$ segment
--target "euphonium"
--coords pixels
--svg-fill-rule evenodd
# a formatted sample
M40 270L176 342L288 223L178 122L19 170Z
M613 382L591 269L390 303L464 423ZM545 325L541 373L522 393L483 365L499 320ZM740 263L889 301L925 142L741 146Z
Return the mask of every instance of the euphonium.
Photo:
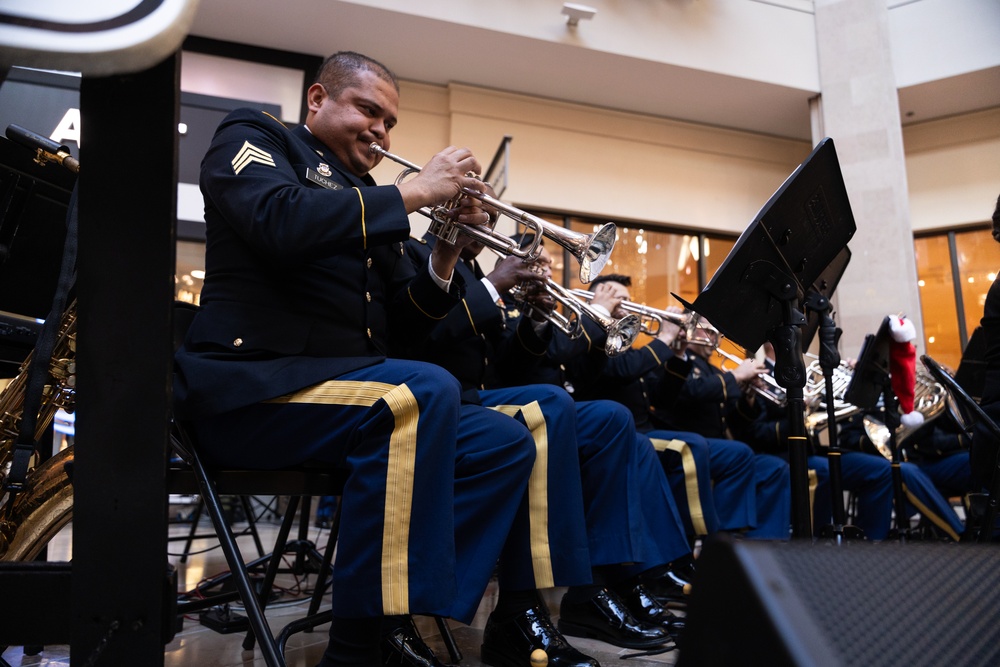
M484 245L505 255L519 256L527 262L534 261L539 255L542 235L550 239L574 255L580 264L580 280L584 283L589 283L598 275L609 259L616 240L616 226L612 223L606 223L595 232L589 235L576 232L555 225L482 192L463 187L462 195L472 197L495 209L531 230L534 234L534 240L523 250L516 241L492 230L456 223L440 213L440 208L450 208L451 204L436 209L420 210L433 221L429 230L434 235L450 243L454 242L459 233L468 235ZM385 150L377 142L372 142L369 147L370 153L384 156L405 167L396 180L397 185L411 174L420 172L421 167Z
M806 367L806 382L803 392L805 411L805 426L808 433L814 435L827 426L829 419L827 404L825 377L819 360L815 359ZM844 401L844 397L853 377L853 371L846 360L842 360L837 368L833 369L832 378L834 409L834 417L838 422L860 412L860 408Z
M15 494L6 492L0 498L0 561L21 561L33 559L51 538L72 518L72 486L65 466L73 460L72 445L29 471L23 490ZM67 309L61 321L49 368L50 382L45 388L36 424L35 441L44 434L58 409L73 411L75 395L75 358L76 310L74 302ZM23 363L17 375L0 394L0 487L5 489L21 421L32 352Z

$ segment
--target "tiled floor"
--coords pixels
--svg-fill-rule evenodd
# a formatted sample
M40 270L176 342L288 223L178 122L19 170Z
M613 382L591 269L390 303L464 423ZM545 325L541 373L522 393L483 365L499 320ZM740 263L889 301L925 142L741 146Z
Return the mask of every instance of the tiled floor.
M182 629L165 649L165 667L263 667L265 663L259 651L247 652L242 650L243 633L221 634L200 624L197 618L185 618ZM186 563L180 563L179 553L183 548L183 541L170 541L170 562L176 566L181 588L188 591L204 578L227 570L224 557L213 539L199 539L192 545L192 554ZM472 624L468 626L452 621L449 625L463 656L461 664L470 667L480 667L479 646L485 621L495 603L496 588L491 584ZM291 575L282 575L278 583L287 589L279 599L269 604L267 616L275 632L293 619L305 615L309 598L294 590L311 588L313 576L299 582ZM600 661L603 666L625 664L631 667L662 667L676 664L677 651L654 656L630 659L625 663L618 662L619 656L632 652L595 640L572 638L571 642L580 650ZM326 645L326 625L313 632L292 635L285 653L288 667L315 667ZM11 647L1 655L12 667L64 667L69 665L69 649L65 646L48 646L38 655L24 655L21 647ZM447 654L435 624L431 619L419 618L417 623L427 642L443 661L447 663ZM49 556L53 561L71 558L71 527L59 535L49 544ZM271 542L277 530L276 523L269 521L260 524L260 533L265 546ZM562 590L547 590L545 597L555 618L558 614L558 604ZM319 545L326 544L327 532L311 527L310 540ZM251 538L245 537L238 540L244 553L252 556L256 553ZM171 535L184 535L188 529L184 524L171 527ZM203 519L199 533L211 533L211 524Z

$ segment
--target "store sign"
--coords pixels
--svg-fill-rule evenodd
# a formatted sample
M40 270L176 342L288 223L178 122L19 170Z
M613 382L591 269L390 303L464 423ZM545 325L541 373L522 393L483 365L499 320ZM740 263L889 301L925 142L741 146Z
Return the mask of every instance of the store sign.
M0 2L0 67L23 66L79 72L84 75L105 76L143 71L159 63L178 50L189 30L197 7L197 0L105 0L96 3L77 0L47 0L46 2L24 3Z

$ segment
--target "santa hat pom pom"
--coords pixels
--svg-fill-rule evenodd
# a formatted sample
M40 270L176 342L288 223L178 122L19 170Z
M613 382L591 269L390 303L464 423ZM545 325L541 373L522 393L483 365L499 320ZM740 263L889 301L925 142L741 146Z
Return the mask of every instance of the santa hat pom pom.
M923 414L917 411L914 411L901 415L900 420L901 424L909 428L915 428L923 424L924 420Z
M916 336L915 326L913 325L912 321L904 317L893 315L889 315L889 322L891 333L893 340L900 343L905 343L914 340Z

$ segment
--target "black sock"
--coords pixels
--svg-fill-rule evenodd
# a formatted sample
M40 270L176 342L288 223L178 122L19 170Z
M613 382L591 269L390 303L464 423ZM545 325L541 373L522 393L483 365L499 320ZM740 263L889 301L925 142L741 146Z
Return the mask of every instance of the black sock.
M492 613L497 622L503 622L515 617L534 606L543 606L536 589L513 591L500 588L496 607Z
M594 584L569 587L563 598L563 602L576 603L582 603L588 601L596 595L602 590L603 586Z
M412 618L407 615L397 615L395 616L388 616L382 617L380 635L385 636L392 632L395 629L409 625L412 623Z
M365 618L347 618L333 617L331 624L328 645L318 667L370 667L381 663L380 643L383 617Z

